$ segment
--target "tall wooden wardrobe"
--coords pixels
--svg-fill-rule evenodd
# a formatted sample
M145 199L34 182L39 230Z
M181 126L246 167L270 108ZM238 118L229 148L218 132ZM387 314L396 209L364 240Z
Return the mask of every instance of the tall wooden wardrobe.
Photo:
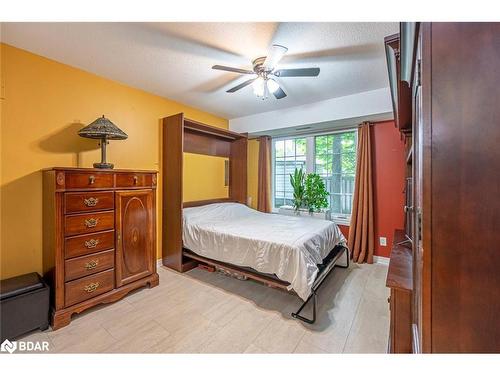
M386 38L386 47L396 123L408 143L411 182L407 190L407 223L406 236L409 242L411 290L411 297L408 301L411 321L399 329L406 332L395 332L396 337L408 338L411 342L401 346L418 353L500 352L500 76L500 23L401 23L399 35ZM390 311L396 321L402 310Z

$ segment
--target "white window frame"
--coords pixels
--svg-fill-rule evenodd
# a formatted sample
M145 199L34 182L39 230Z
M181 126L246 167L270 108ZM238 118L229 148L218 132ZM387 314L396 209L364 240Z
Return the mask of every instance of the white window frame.
M307 150L309 149L310 135L295 135L293 136L284 136L276 137L272 138L272 143L271 141L272 146L271 165L272 163L271 169L272 173L271 174L272 181L271 186L272 206L271 211L273 213L278 213L280 209L275 207L275 155L276 157L275 148L275 142L283 140L294 140L300 138L306 138L306 172L311 174L314 170L314 155L312 158L312 164L309 156ZM313 141L314 143L314 136L312 136Z
M329 135L355 131L358 127L353 127L351 128L346 128L339 130L317 133L285 136L281 136L272 138L272 182L271 186L272 202L272 213L278 213L279 209L275 207L275 141L288 140L302 138L306 138L306 173L315 173L315 136ZM331 213L331 220L339 225L350 226L351 215L337 214ZM357 150L357 132L355 132L356 148Z

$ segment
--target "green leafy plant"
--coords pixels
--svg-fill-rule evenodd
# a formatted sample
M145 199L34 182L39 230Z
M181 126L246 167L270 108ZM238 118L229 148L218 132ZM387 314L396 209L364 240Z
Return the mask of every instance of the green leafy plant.
M305 201L305 176L304 172L300 169L295 168L294 175L290 174L290 182L293 188L294 208L297 212L304 205Z
M321 177L317 174L313 173L309 174L305 174L302 169L296 168L293 174L290 174L290 180L293 190L293 205L295 210L297 211L301 208L308 208L309 212L319 211L323 208L329 207L327 198L329 194Z
M306 176L304 181L305 199L305 204L310 212L319 211L323 208L328 207L328 202L327 198L329 194L326 189L325 185L321 177L318 174L312 173Z

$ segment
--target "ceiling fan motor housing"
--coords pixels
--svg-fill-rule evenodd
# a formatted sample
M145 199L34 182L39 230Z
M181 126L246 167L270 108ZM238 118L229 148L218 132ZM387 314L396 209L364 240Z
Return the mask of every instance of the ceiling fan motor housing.
M261 57L254 59L252 62L253 66L253 70L256 74L261 75L265 73L267 74L271 71L268 71L266 72L265 69L263 65L266 59L266 57Z

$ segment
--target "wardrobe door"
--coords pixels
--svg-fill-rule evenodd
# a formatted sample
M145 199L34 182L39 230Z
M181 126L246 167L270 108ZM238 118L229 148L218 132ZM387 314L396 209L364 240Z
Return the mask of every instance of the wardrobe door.
M153 273L154 251L154 232L153 191L149 189L147 190L117 191L115 196L116 208L116 285L118 287L142 278Z

